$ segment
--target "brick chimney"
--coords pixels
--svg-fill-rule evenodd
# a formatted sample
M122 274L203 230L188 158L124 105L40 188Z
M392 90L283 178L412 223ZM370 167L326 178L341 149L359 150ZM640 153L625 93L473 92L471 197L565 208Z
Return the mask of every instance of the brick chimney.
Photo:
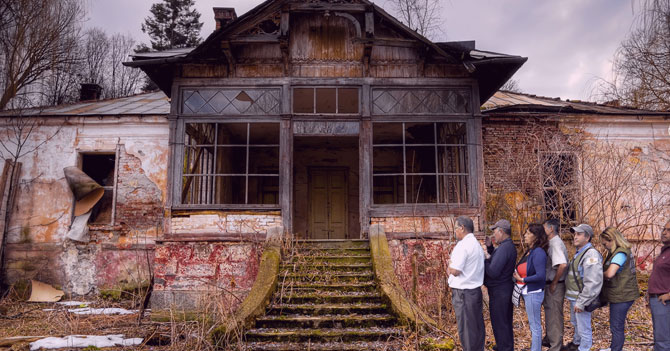
M80 96L80 101L86 101L95 100L99 100L102 92L102 88L100 85L93 83L81 83Z
M238 17L234 8L214 7L213 9L214 13L214 17L216 22L216 31L224 27Z

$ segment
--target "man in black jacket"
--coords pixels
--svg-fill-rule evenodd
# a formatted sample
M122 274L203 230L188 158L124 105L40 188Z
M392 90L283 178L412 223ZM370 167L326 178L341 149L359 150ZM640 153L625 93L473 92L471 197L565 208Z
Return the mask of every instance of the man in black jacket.
M516 249L511 239L511 226L509 221L502 219L497 221L494 225L489 227L493 232L493 236L498 246L494 249L490 237L486 237L486 243L488 255L485 261L485 272L484 285L488 288L490 318L496 343L497 351L514 351L512 295L514 284L512 277L515 268L517 256Z

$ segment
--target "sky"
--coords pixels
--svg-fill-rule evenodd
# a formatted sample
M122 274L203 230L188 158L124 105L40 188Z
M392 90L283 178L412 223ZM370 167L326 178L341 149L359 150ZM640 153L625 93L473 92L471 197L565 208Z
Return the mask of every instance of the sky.
M442 30L431 39L435 41L450 41L475 40L477 49L528 57L528 61L514 76L523 92L543 96L575 100L594 100L593 89L597 80L611 78L612 59L619 45L631 28L635 14L633 0L439 0L441 4L440 14ZM149 9L156 0L88 0L88 17L84 27L99 27L111 34L116 33L130 34L138 42L149 43L149 37L141 31L141 24L150 14ZM195 7L201 14L203 25L201 35L204 39L214 30L213 7L234 7L239 16L262 2L262 0L195 0ZM375 0L376 4L393 13L392 9L385 4L385 0Z

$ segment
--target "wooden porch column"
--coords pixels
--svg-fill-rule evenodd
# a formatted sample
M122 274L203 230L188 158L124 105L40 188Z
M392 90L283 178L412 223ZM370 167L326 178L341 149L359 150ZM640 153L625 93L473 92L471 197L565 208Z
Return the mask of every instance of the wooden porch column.
M368 233L370 224L369 209L370 211L372 188L371 190L372 180L371 166L372 154L372 121L368 118L364 118L361 122L360 128L359 143L359 211L361 236L362 238L363 233Z
M282 220L285 231L289 233L293 232L292 224L293 182L293 136L290 115L283 115L280 124L280 143L279 188L279 192Z

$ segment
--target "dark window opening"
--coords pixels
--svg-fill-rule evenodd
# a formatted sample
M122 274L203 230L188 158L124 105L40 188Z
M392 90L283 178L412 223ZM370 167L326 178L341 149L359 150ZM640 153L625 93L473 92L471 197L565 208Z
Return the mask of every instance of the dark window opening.
M468 159L465 123L442 123L405 122L401 123L373 123L373 204L433 204L437 203L454 204L469 204Z
M359 88L327 88L293 88L293 112L297 114L359 114Z
M115 171L115 154L82 154L82 171L103 187L104 191L103 196L93 208L89 222L93 224L112 224L113 218Z
M540 158L542 165L542 177L544 208L547 217L554 217L569 223L577 220L577 195L579 190L577 184L576 178L577 164L575 155L571 153L548 153L542 153Z
M279 205L279 123L186 123L185 128L184 157L183 161L181 203L191 205Z

